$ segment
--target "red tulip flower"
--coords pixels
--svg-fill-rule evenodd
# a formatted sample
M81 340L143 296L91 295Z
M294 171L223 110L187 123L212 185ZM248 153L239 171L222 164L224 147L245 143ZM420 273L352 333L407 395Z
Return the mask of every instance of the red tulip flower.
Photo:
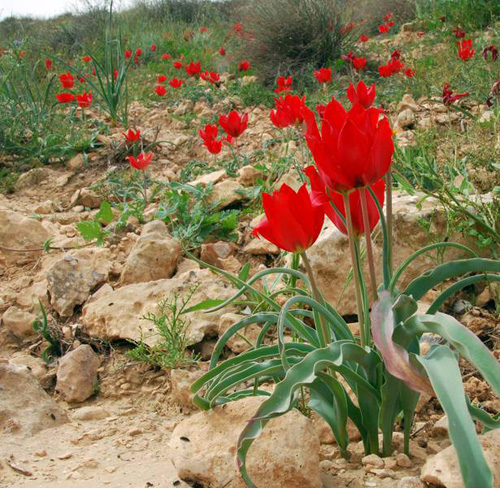
M221 56L225 56L226 54L226 49L223 47L221 47L219 51L219 53Z
M203 26L200 28L200 32L204 33L208 31L208 28L205 26Z
M384 33L388 33L389 31L389 27L386 25L380 25L378 29L380 34Z
M142 50L141 48L137 48L135 52L135 55L133 55L137 58L139 58L142 54Z
M463 42L457 41L456 40L458 47L458 54L460 58L464 61L466 61L471 58L475 55L475 51L472 47L472 39L468 39L466 40L461 41Z
M53 63L53 61L49 58L48 57L45 61L45 67L47 71L51 70Z
M165 95L167 91L165 86L163 85L157 85L155 89L156 94L161 97L165 96Z
M352 62L354 69L359 70L361 70L365 68L367 62L365 57L354 57L353 61Z
M452 32L453 32L456 38L459 39L465 38L466 34L465 30L462 29L457 26L457 27L454 28Z
M158 84L164 83L167 79L167 76L165 75L159 75L157 79Z
M416 73L416 69L407 68L405 71L405 75L410 78L412 78L414 77Z
M388 13L383 17L384 21L389 22L393 18L393 14L392 13Z
M90 62L92 60L91 56L87 55L83 56L82 60L86 63Z
M315 71L314 72L314 76L319 83L328 83L332 82L332 68L330 67L328 68L320 68L319 70Z
M170 79L169 85L173 88L177 89L181 87L183 83L183 81L184 80L175 78L171 80Z
M493 61L496 61L498 58L498 50L494 45L490 45L490 46L485 47L482 54L485 60L488 60L488 54L491 53L491 57Z
M242 115L236 111L231 111L227 116L222 114L219 118L219 124L224 130L227 134L234 138L238 138L247 129L248 119L248 114Z
M277 87L274 91L277 93L287 92L291 90L292 86L293 79L291 75L287 78L283 77L285 76L281 76L277 78Z
M216 72L210 71L206 71L201 73L200 74L201 79L210 83L211 84L215 84L219 82L220 80L220 74Z
M129 156L126 158L129 162L132 167L138 170L142 170L147 168L152 160L153 154L152 152L146 153L142 152L138 155L137 159L133 156Z
M348 112L334 97L327 106L323 114L321 132L318 128L314 112L306 107L304 111L304 120L307 129L305 135L306 140L311 151L324 184L333 191L339 191L343 192L373 184L384 176L390 168L394 147L391 128L386 117L381 117L381 110L373 107L366 109L360 104L355 104Z
M162 55L162 59L165 60L170 60L171 57L170 54L165 53L163 54Z
M364 43L370 40L370 38L369 37L365 35L361 35L359 39L360 42Z
M157 45L155 44L151 44L150 48L151 52L155 52L157 49Z
M85 92L81 94L76 96L76 98L78 102L78 106L81 108L88 108L90 105L92 100L92 96L90 92Z
M326 215L343 234L347 235L347 230L343 221L332 206L332 203L346 220L347 218L342 194L334 191L327 193L323 182L314 166L309 166L303 170L311 182L312 199L315 204L322 204ZM357 189L349 194L349 201L354 232L357 237L364 235L365 231L362 213L360 194L366 189ZM366 192L370 228L370 232L374 229L380 219L380 215L371 194ZM382 208L384 204L385 194L385 182L383 178L370 186L374 192Z
M287 95L283 98L279 98L275 99L276 109L270 111L270 119L273 124L274 125L279 128L284 128L289 126L302 124L304 119L305 97Z
M239 64L238 69L241 72L245 72L249 70L251 66L249 62L246 59Z
M69 72L59 75L59 78L63 88L65 89L69 89L73 88L74 84L74 79L71 73Z
M207 148L209 152L213 154L219 154L222 148L222 140L217 140L218 130L217 125L213 125L207 124L204 130L200 130L199 133L200 136L203 141L203 145Z
M56 94L56 97L59 102L63 104L64 103L68 103L72 102L75 98L73 94L69 93L59 93L61 94Z
M192 77L193 77L200 74L201 70L201 63L199 62L192 62L185 66L185 70L188 75Z
M263 193L263 205L266 216L253 231L252 235L262 237L285 251L301 253L305 251L315 243L323 227L324 221L324 206L314 204L305 184L296 192L284 183L280 189L272 194Z
M352 104L360 104L366 109L372 106L376 95L376 88L374 84L369 87L366 86L364 82L360 80L356 88L351 82L347 92L347 96L349 100Z
M125 138L127 142L128 143L133 144L136 142L140 141L141 134L139 129L135 131L131 129L130 129L126 132L122 132L122 134Z
M469 96L470 93L468 92L453 94L453 90L450 89L450 87L449 83L446 83L443 87L442 96L442 100L444 105L449 106L455 102L465 97Z
M125 59L130 59L132 56L132 51L125 51L124 54Z
M177 69L177 70L182 68L183 67L183 63L180 61L175 61L173 64L174 68Z

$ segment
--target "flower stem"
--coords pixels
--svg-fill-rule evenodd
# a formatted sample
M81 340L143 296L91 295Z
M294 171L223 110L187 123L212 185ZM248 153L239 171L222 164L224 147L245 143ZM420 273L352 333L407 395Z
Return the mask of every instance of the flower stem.
M368 206L366 194L367 190L364 188L359 190L360 194L363 223L364 229L368 263L369 267L370 281L373 301L375 302L378 298L374 259L373 252L372 239L371 235L369 217L368 210Z
M392 189L392 177L390 169L386 175L386 216L387 227L388 241L388 257L389 275L392 279L393 271L393 222Z
M319 304L323 305L323 299L319 291L310 262L307 256L305 251L300 253L308 275L310 281L312 293L314 298ZM330 329L326 326L323 315L319 314L319 320L320 336L323 347L331 343Z
M144 208L146 208L148 204L147 193L147 173L145 169L142 173L143 173L143 190L144 204Z
M349 244L353 269L356 302L358 314L358 321L360 329L361 345L365 347L364 314L363 305L361 299L360 285L359 280L360 274L360 268L356 253L355 244L355 239L350 206L348 194L343 194L343 198L346 215Z

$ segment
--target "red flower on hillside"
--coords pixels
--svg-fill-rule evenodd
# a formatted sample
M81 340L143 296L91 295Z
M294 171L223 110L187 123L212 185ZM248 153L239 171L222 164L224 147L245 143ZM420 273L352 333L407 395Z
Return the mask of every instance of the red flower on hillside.
M122 134L125 138L127 142L132 144L136 142L140 141L141 133L140 135L140 130L138 129L135 131L129 128L127 132L122 132Z
M219 54L222 56L225 56L226 54L226 49L223 47L222 46L219 50Z
M59 79L63 88L66 89L70 89L74 87L74 79L71 73L69 72L68 72L63 74L59 75Z
M365 68L367 62L365 57L357 57L355 56L352 61L352 64L355 70L361 70Z
M53 63L53 61L49 58L48 57L45 61L45 67L47 71L51 70Z
M381 117L381 110L373 107L366 109L360 104L354 104L348 112L334 97L324 110L320 131L313 111L306 107L303 112L306 129L305 137L314 159L323 183L333 191L347 191L373 184L384 176L390 168L394 147L391 128L386 117Z
M143 53L141 48L137 48L134 55L137 58L139 58L142 54Z
M458 47L458 54L460 58L464 61L466 61L471 58L475 55L475 51L472 46L472 39L468 39L466 40L461 41L463 42L457 41L456 40Z
M287 95L283 98L279 98L275 99L275 110L271 110L270 115L270 119L274 126L279 128L283 128L294 125L296 126L302 124L304 117L303 113L305 108L305 96L301 98L298 96Z
M132 51L128 51L130 50L126 51L125 50L124 55L125 59L130 59L132 56Z
M167 91L165 86L163 85L157 85L155 89L156 94L161 97L165 96L165 95Z
M157 45L155 44L151 44L150 48L151 52L156 52L157 48Z
M167 80L167 76L165 75L159 75L157 79L158 84L162 84L163 83Z
M384 33L388 33L389 31L389 27L386 25L380 25L378 29L380 34Z
M207 148L209 152L213 154L219 154L222 148L222 140L217 140L218 133L218 129L217 125L213 125L207 124L204 130L200 130L199 133L200 136L203 141L203 145Z
M263 193L263 204L265 217L251 233L256 237L260 236L284 250L290 252L303 252L313 245L322 230L324 221L324 206L315 204L305 184L296 192L284 183L280 189L272 194Z
M249 70L251 66L249 62L250 61L244 60L239 64L238 69L241 72L245 72Z
M220 80L220 74L216 72L210 71L206 71L201 73L200 74L201 79L208 82L212 84L217 84Z
M73 101L75 97L74 96L73 94L69 93L59 93L61 94L56 94L56 97L59 102L63 104L64 103L69 103Z
M183 81L184 80L175 78L171 80L170 79L169 85L173 88L177 89L181 87L183 83Z
M142 170L147 168L152 160L153 154L152 152L146 153L142 152L138 155L137 160L134 156L130 156L126 157L132 167L138 170Z
M449 83L447 83L443 86L442 95L442 101L444 105L449 106L455 102L461 99L470 95L470 93L468 92L452 94L455 93L450 88L450 87Z
M456 38L459 39L465 38L466 34L465 30L462 29L457 26L452 31Z
M76 96L76 98L78 102L78 106L81 108L88 108L90 105L92 100L92 96L90 92L85 92L81 94Z
M185 70L188 75L192 77L196 77L195 76L200 74L201 70L201 63L199 62L192 62L185 66Z
M488 54L491 53L491 57L493 61L496 61L498 58L498 50L494 45L490 45L490 46L485 47L482 54L485 60L488 60Z
M200 32L204 33L208 31L208 28L205 26L203 26L200 28Z
M242 115L236 111L232 111L227 115L221 115L219 118L219 123L226 133L232 137L236 138L243 134L243 132L247 129L248 119L248 114Z
M276 81L277 83L277 87L274 91L277 93L287 92L291 90L292 88L292 84L293 80L292 76L290 76L286 78L283 76L279 76Z
M308 166L304 171L311 183L311 191L314 204L322 204L326 215L343 234L347 235L347 230L344 222L337 213L331 204L333 204L346 220L346 213L342 194L334 191L327 193L325 186L319 174L314 166ZM349 194L349 201L354 232L358 236L364 235L365 231L362 213L360 195L366 189L357 189ZM374 229L380 219L380 215L371 194L367 191L367 198L370 232ZM385 183L384 179L380 179L370 187L374 192L380 205L383 207L385 198Z
M90 55L86 55L84 56L83 56L82 60L86 63L90 62L92 59Z
M171 56L169 55L171 54L163 53L161 57L162 57L163 60L170 60Z
M180 61L175 61L173 64L174 68L178 70L182 68L183 67L183 63Z
M351 104L360 104L366 109L372 106L376 95L376 88L374 84L369 87L360 79L356 88L351 82L347 92L347 96Z
M359 39L360 42L364 43L370 40L370 38L369 37L365 35L361 35Z
M319 70L315 71L314 72L314 76L319 83L330 83L332 80L332 68L330 67L328 68L320 68Z
M404 73L407 77L412 78L414 77L416 73L416 69L407 68Z

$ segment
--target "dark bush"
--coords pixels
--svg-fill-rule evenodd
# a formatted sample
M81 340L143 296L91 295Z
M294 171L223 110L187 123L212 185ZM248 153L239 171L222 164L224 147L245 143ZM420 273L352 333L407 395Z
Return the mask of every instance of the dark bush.
M330 64L349 48L352 33L342 34L342 29L350 22L351 16L346 0L251 0L241 11L245 31L240 34L242 41L241 55L250 61L266 82L273 82L278 73L291 73L299 76L302 72Z

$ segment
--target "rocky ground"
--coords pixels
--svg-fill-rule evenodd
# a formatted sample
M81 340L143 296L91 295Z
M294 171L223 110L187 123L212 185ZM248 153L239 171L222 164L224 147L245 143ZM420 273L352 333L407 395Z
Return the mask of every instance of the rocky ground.
M231 285L186 257L162 221L154 220L144 224L130 217L125 230L113 235L102 248L87 244L78 234L76 223L93 218L104 198L92 187L113 168L125 164L116 157L123 137L117 128L88 159L77 155L64 166L36 168L20 177L14 195L0 195L0 419L0 485L7 487L165 487L241 488L244 484L235 476L234 455L236 437L260 400L252 398L205 413L195 413L187 387L205 368L218 335L225 331L240 311L234 307L210 314L192 311L189 343L203 358L199 368L166 372L131 361L125 352L148 329L141 317L156 310L160 299L177 293L184 296L197 284L193 304L209 298L228 298L234 291ZM410 458L401 452L402 435L396 432L393 456L383 459L373 455L363 458L362 443L354 438L350 462L341 458L331 436L318 419L308 419L296 412L272 421L251 455L250 468L260 486L301 488L380 487L417 488L424 486L422 480L449 488L462 487L448 437L448 426L435 399L424 397L419 405ZM139 105L132 107L132 125L159 142L151 177L164 182L177 180L180 171L192 158L208 159L185 115L211 116L221 108L185 102L172 113L167 109L147 110ZM331 283L343 283L349 270L346 238L329 224L309 254L324 296L345 316L354 315L352 289L343 294ZM233 273L250 261L254 272L280 258L278 249L266 242L251 239L249 233L256 219L242 218L237 244L211 242L201 246L201 258ZM395 220L396 264L427 242L428 236L416 222L433 214L436 229L445 224L433 200L417 206L418 198L400 194L395 197ZM412 144L414 126L459 123L460 113L449 114L444 106L406 96L393 113L401 144ZM214 183L214 196L222 208L244 204L242 190L250 187L261 173L251 165L241 168L236 179L219 170L197 177L197 183ZM476 307L457 310L461 320L491 346L499 358L499 319L487 311L494 297L487 288L480 294ZM61 333L65 356L46 365L40 356L46 344L31 327L40 310L39 300ZM249 109L250 125L238 148L252 160L254 153L274 137L265 107ZM500 411L500 403L472 370L465 377L467 393L492 413ZM483 440L500 484L499 437L497 430ZM431 258L418 261L406 276L407 281L433 265ZM249 345L237 339L229 344L231 354L241 353ZM292 171L277 181L298 185ZM150 221L158 206L153 201L144 213ZM286 150L281 143L270 148L277 154ZM41 249L49 238L51 250L46 252ZM147 336L151 345L157 339Z

